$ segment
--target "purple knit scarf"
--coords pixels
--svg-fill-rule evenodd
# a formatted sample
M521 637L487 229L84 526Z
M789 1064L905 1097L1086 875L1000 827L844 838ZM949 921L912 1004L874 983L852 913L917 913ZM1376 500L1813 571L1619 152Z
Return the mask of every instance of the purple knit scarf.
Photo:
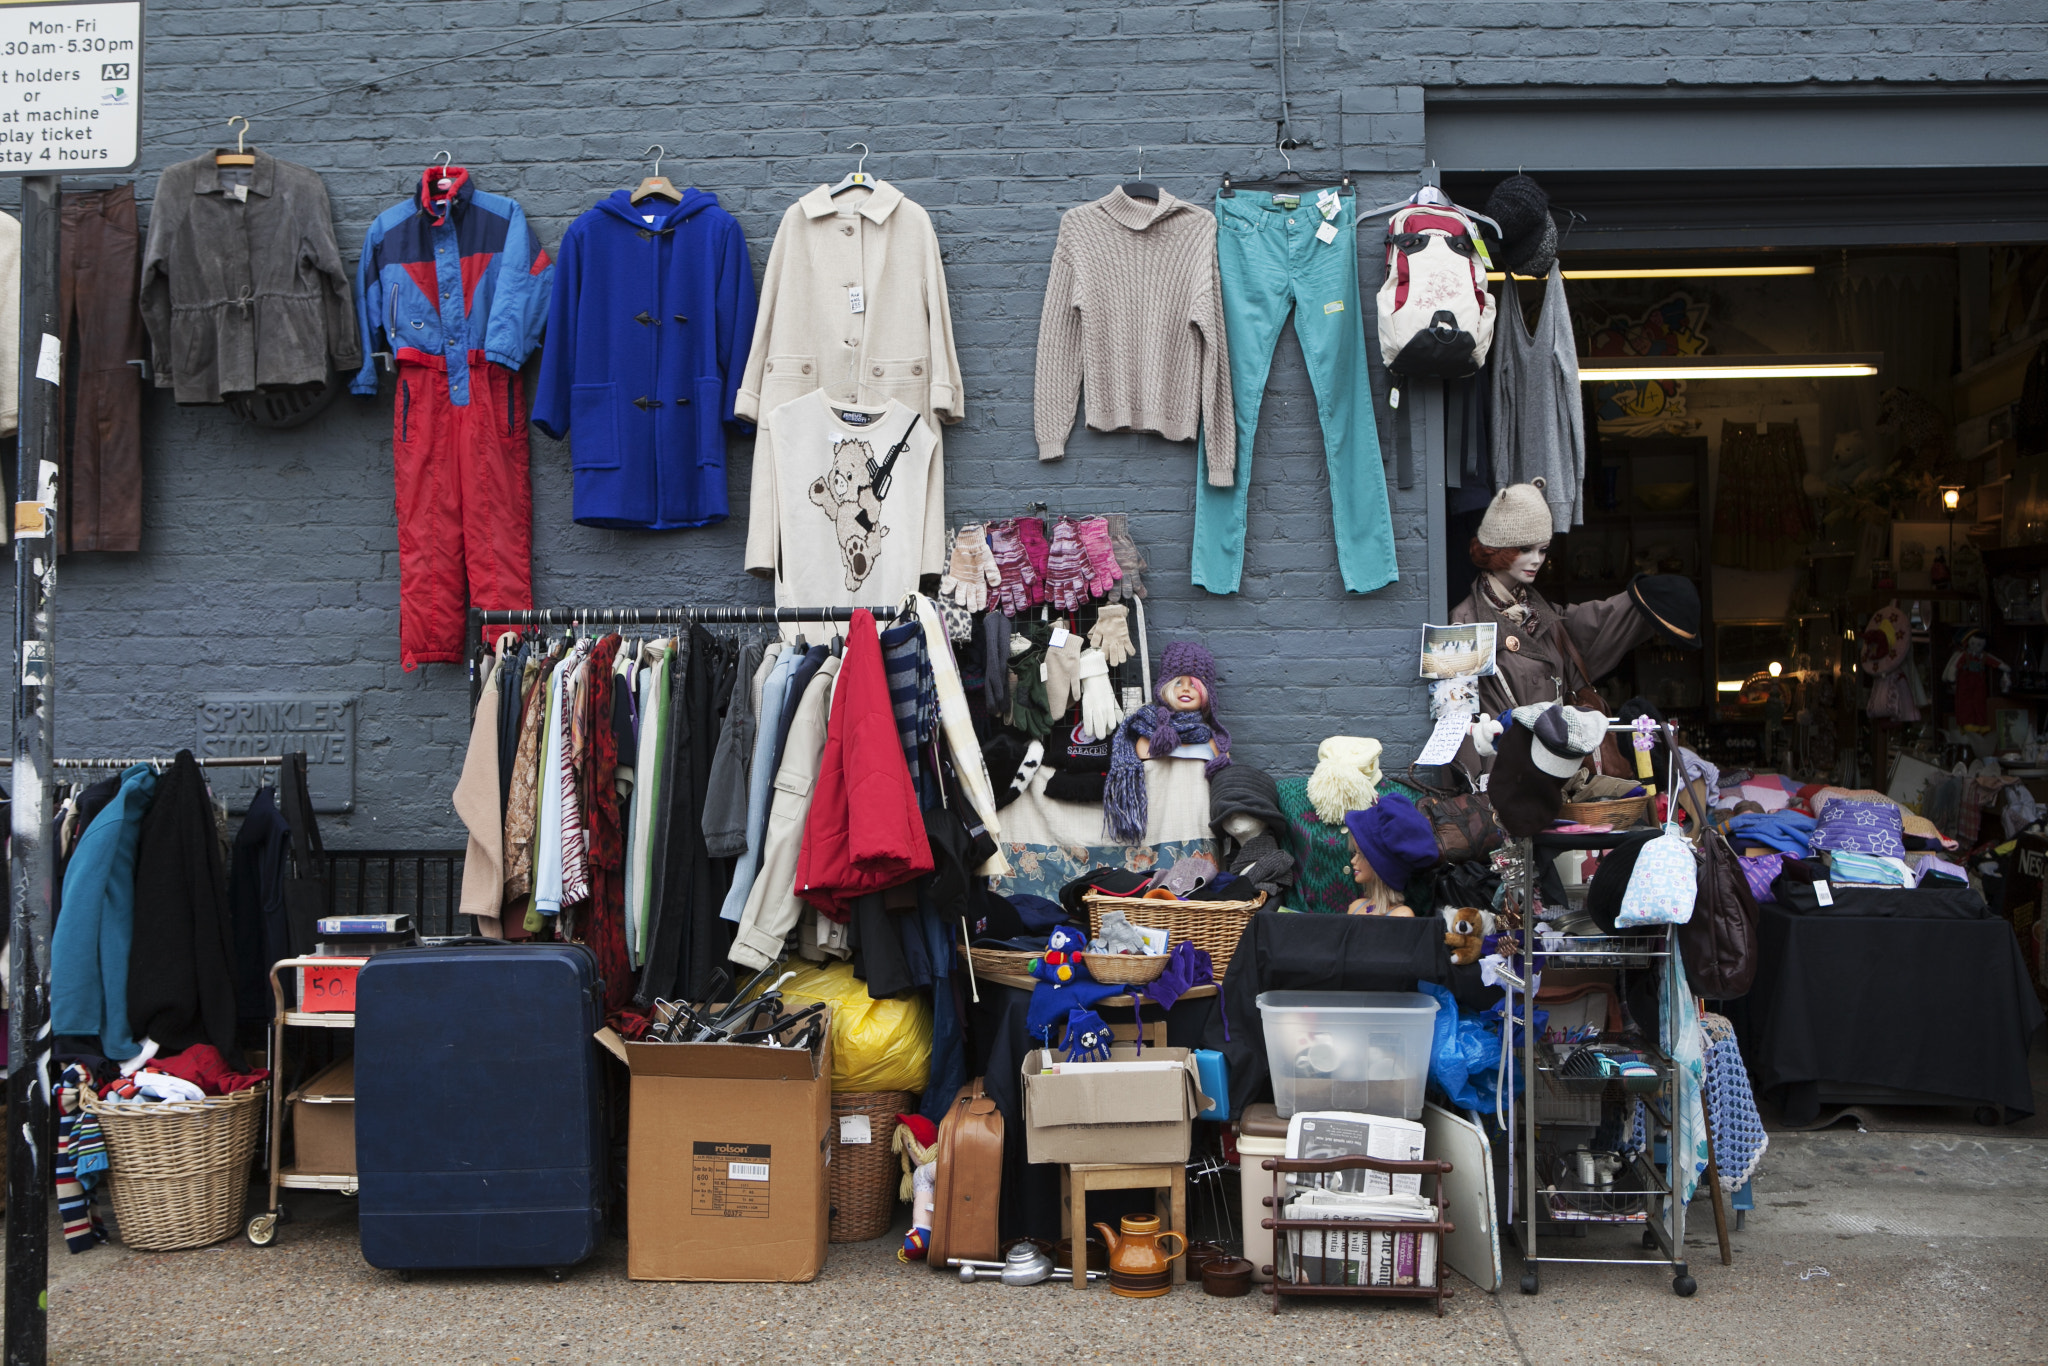
M1163 758L1181 746L1213 741L1216 733L1200 713L1178 712L1160 703L1134 710L1114 732L1111 744L1110 770L1104 789L1105 824L1111 838L1123 844L1142 841L1148 820L1148 791L1143 769L1144 761L1136 754L1135 741L1141 735L1149 741L1151 755ZM1209 763L1211 770L1229 763L1226 755L1221 753Z

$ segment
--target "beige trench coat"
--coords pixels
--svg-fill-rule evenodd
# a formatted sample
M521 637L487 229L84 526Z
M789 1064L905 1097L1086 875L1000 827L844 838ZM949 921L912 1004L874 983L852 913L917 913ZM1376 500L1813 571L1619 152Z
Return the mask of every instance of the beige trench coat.
M963 391L939 246L927 211L886 182L876 181L872 190L852 188L835 198L821 185L787 209L772 247L761 288L756 327L735 406L738 418L756 422L783 404L823 387L831 401L873 406L891 397L935 422L958 423L964 416Z
M750 970L763 969L781 957L788 933L797 923L806 904L795 893L795 878L804 829L828 734L830 702L842 658L829 656L808 684L794 714L774 784L758 874L750 890L729 955L730 960Z

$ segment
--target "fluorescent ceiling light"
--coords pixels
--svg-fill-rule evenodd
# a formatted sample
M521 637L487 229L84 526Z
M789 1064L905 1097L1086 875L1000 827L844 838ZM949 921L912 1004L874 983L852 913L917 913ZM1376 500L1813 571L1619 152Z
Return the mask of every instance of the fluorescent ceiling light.
M1656 266L1598 269L1565 269L1562 273L1565 280L1684 279L1795 276L1811 276L1817 272L1814 265L1743 265L1736 266L1702 267ZM1488 271L1490 282L1504 279L1504 272Z
M1883 359L1882 353L1853 354L1722 356L1619 356L1578 358L1582 384L1626 380L1859 377L1878 375Z

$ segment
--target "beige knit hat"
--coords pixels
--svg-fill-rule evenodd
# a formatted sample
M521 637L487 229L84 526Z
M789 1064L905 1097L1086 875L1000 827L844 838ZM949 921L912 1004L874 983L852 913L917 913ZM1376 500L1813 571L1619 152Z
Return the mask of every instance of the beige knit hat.
M1488 506L1477 532L1477 540L1484 546L1498 549L1530 547L1547 544L1553 537L1553 523L1550 509L1544 497L1545 480L1538 478L1530 483L1513 485L1501 489Z
M1308 781L1306 792L1322 822L1331 825L1341 825L1347 812L1371 807L1377 799L1376 789L1381 777L1379 761L1382 747L1376 739L1332 735L1319 745L1317 765Z

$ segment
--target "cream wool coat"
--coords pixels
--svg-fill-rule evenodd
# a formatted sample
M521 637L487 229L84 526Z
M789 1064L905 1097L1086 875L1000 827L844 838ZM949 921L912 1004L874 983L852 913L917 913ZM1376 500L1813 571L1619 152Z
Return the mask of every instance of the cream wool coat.
M739 419L755 422L784 404L822 387L832 402L874 406L892 397L934 423L957 423L964 418L964 399L943 266L935 233L925 210L887 182L877 180L871 190L855 187L834 198L822 184L786 210L766 265L752 345L734 408Z

